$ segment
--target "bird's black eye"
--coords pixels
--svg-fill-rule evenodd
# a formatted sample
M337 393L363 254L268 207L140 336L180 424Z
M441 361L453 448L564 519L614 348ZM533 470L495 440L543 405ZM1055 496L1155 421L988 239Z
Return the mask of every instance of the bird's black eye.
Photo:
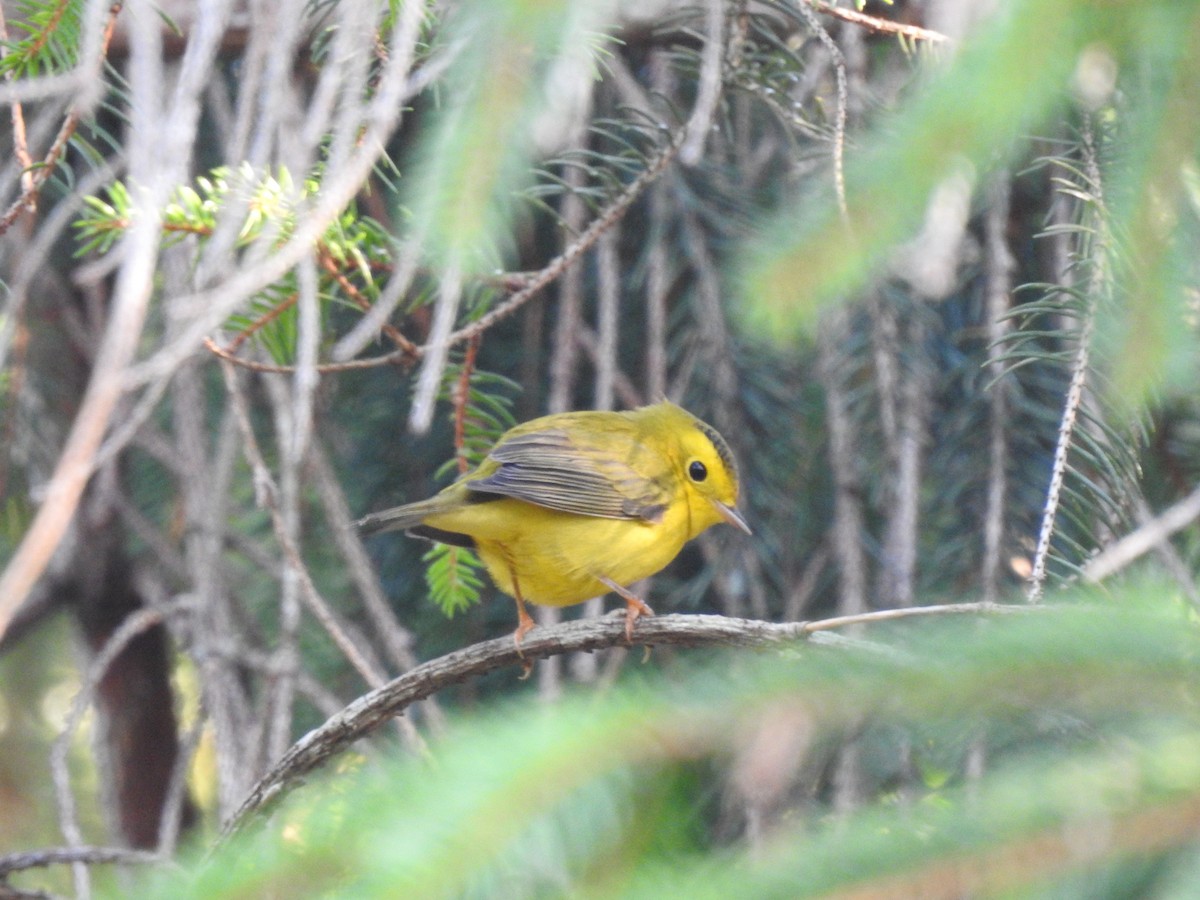
M689 464L688 471L689 477L696 482L701 482L705 480L708 474L706 466L700 460L694 460Z

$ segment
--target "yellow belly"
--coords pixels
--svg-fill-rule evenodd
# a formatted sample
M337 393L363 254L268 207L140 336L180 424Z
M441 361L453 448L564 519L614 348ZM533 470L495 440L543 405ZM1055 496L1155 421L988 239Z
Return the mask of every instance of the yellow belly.
M516 597L518 587L523 599L542 605L561 606L575 604L610 591L596 576L603 576L625 587L658 572L674 558L690 536L687 504L680 504L657 523L583 516L551 510L507 498L487 503L471 504L424 520L430 526L469 535L475 540L478 553L499 589Z

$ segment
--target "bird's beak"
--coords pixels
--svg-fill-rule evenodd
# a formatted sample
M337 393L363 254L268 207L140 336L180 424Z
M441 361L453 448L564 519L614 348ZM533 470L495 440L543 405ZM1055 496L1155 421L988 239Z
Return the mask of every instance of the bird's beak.
M742 515L736 508L716 500L712 500L713 505L721 518L726 522L742 531L748 535L752 534L752 531Z

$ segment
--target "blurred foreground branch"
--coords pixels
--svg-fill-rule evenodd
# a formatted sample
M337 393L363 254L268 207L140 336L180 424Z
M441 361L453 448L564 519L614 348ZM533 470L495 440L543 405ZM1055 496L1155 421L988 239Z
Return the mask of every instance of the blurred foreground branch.
M76 847L60 847L19 852L0 856L0 881L15 872L33 868L41 868L55 865L81 863L90 865L105 864L146 864L161 863L165 861L161 855L147 851L115 847L80 846Z
M1124 568L1151 550L1167 541L1172 535L1186 527L1200 517L1200 487L1197 487L1185 498L1144 523L1134 531L1112 544L1094 558L1084 567L1083 574L1087 581L1098 582Z

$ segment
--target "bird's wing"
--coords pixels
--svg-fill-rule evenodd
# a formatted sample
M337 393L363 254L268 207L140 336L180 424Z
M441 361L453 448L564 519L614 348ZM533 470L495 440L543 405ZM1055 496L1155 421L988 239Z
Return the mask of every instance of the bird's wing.
M619 429L592 436L572 434L561 428L545 428L508 436L490 452L489 459L495 469L482 478L467 480L466 485L470 491L514 498L540 506L581 515L605 518L656 521L661 519L670 498L669 490L663 483L640 473L631 465L631 460L645 451L639 447L633 434Z

